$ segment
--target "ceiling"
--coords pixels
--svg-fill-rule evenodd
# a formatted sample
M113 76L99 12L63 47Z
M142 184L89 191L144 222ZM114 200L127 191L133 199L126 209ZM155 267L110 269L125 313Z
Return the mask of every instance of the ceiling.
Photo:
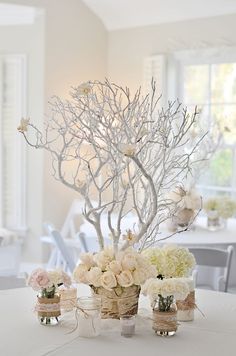
M224 15L236 13L236 0L83 0L87 5L102 21L108 30L112 30L137 27L142 26L180 21Z

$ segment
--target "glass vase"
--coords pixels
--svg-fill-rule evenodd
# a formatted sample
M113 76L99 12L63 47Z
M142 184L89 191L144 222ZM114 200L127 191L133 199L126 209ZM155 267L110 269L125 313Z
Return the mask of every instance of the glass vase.
M217 231L221 229L222 228L222 224L221 223L220 218L217 211L215 210L211 210L213 211L208 211L207 216L207 224L208 230L213 231Z
M169 296L165 298L160 296L154 303L153 308L153 329L157 335L165 337L169 337L175 335L178 326L177 321L177 307L174 299L173 296Z
M53 326L58 324L59 322L59 316L61 315L60 306L60 297L58 294L54 294L54 295L50 297L42 296L41 294L37 296L37 301L36 310L38 315L38 319L41 325Z
M84 297L78 298L77 314L78 326L78 333L80 337L92 338L97 336L100 335L101 327L101 299L102 298L93 296L94 297Z

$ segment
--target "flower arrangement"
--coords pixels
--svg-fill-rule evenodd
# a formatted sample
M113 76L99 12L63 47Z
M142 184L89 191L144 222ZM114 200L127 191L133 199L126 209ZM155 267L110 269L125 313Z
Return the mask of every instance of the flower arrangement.
M117 256L115 256L113 249L108 247L102 251L94 254L89 253L81 254L80 258L82 263L77 266L73 274L75 281L93 286L94 288L102 287L110 291L115 288L126 288L134 285L138 286L142 284L148 279L155 276L156 270L144 255L140 254L132 248L126 249L125 251L119 252Z
M160 278L175 278L188 277L191 273L192 270L196 264L195 259L192 253L190 253L188 249L184 247L175 245L166 245L162 247L151 248L144 251L143 253L148 259L152 264L152 265L156 267L156 275Z
M163 312L169 311L174 300L184 300L188 296L189 292L189 286L185 279L179 278L170 278L162 279L152 278L145 282L145 283L142 287L142 293L149 296L151 298L153 305L159 300L159 310Z
M57 270L47 271L43 269L39 268L32 272L28 280L28 285L33 288L33 290L41 292L41 296L44 297L49 298L53 298L59 286L63 285L68 288L71 284L71 280L70 276L63 271L61 270Z
M153 309L153 328L158 335L165 336L169 336L174 335L177 330L178 325L177 322L177 308L174 300L185 300L189 293L189 286L185 279L179 278L168 278L164 279L150 278L142 287L142 293L150 297Z
M168 223L169 230L177 231L178 226L183 227L190 225L190 223L195 217L197 212L201 209L202 203L200 195L193 189L188 190L184 189L180 186L177 186L174 191L171 191L168 195L169 199L176 203L177 209L176 213Z
M210 211L211 212L214 211L216 212L218 217L220 217L224 219L227 219L231 217L235 214L236 210L236 202L228 197L214 197L216 198L211 198L205 201L204 204L204 209L208 215Z
M162 223L175 215L180 208L173 199L167 197L166 193L184 181L195 163L199 162L199 157L195 160L195 155L204 136L200 137L193 141L189 139L189 133L198 120L197 107L192 114L178 102L169 102L167 107L160 110L159 103L160 96L157 92L155 81L152 81L150 93L144 96L140 87L133 95L128 88L106 81L90 81L72 89L70 100L63 100L57 97L52 98L50 117L45 120L43 129L37 127L28 119L22 119L18 129L29 146L51 152L53 177L80 195L84 202L83 216L94 227L101 252L92 256L83 257L88 263L82 263L76 270L74 275L77 280L91 285L99 293L104 293L111 299L109 315L118 315L118 309L114 311L112 300L117 297L117 293L123 298L135 299L128 312L132 313L137 309L136 296L139 292L141 284L150 276L153 269L144 258L128 248L135 246L141 250L156 243L161 232ZM109 252L106 248L102 225L105 220L111 237L113 250ZM128 213L132 214L137 222L124 234L123 223ZM182 147L187 141L192 147L183 153Z
M58 293L58 288L63 285L68 288L71 284L71 278L63 271L59 270L47 271L43 269L39 268L32 272L28 280L28 285L38 292L37 301L35 308L38 314L38 318L41 324L46 325L55 325L59 322L58 318L61 314L60 297Z
M156 276L156 269L146 257L136 251L131 247L124 251L120 251L116 256L112 247L108 247L102 251L94 254L86 253L81 255L81 263L75 269L73 276L76 281L90 285L96 294L106 294L113 301L115 296L119 296L123 298L125 293L125 298L130 297L131 304L137 305L137 301L132 299L135 295L138 297L140 289L140 285L144 283L148 279ZM118 317L116 312L114 312L112 318ZM104 311L103 316L104 317L111 314L105 312ZM103 299L105 306L107 301ZM103 310L107 308L103 305ZM127 303L125 303L125 307L127 307Z

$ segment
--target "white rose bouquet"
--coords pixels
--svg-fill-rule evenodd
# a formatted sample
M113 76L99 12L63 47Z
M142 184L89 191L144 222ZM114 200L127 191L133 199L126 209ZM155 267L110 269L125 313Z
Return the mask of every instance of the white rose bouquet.
M186 277L190 276L192 270L196 264L195 258L194 258L193 254L189 252L187 248L175 245L164 245L166 246L148 249L142 253L148 258L148 259L156 269L156 276L162 278L175 278Z
M115 256L113 249L109 247L95 254L87 253L81 255L81 262L75 269L73 275L76 282L84 283L89 285L94 288L102 287L107 290L110 291L116 288L126 288L135 285L139 286L145 282L148 279L156 276L156 269L145 255L140 254L132 248L130 248L120 252Z
M148 279L156 276L156 267L151 264L147 257L137 252L131 246L127 249L119 252L115 255L113 248L106 248L100 252L94 254L86 253L81 255L81 262L75 269L73 275L76 282L89 284L95 294L100 296L102 300L102 318L120 318L121 315L133 315L137 314L138 306L138 301L140 290L140 286Z
M188 282L183 278L170 278L164 279L150 278L142 287L142 293L149 296L151 300L153 308L158 304L158 308L161 312L165 312L170 311L172 305L175 300L184 300L188 295L190 291Z

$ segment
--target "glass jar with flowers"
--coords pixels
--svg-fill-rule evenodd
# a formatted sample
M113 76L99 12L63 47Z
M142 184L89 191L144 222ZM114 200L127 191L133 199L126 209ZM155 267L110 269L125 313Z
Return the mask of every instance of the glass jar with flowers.
M54 325L58 324L61 313L60 308L60 296L58 293L58 287L62 285L69 287L71 284L71 280L69 276L64 272L60 270L49 271L39 268L34 271L31 274L28 281L28 285L38 292L37 303L35 307L35 311L37 312L39 321L43 325Z
M73 274L75 281L87 284L91 287L94 295L101 297L102 301L102 305L101 314L103 319L109 318L118 319L122 316L132 315L136 315L138 310L138 302L141 285L148 279L156 275L156 269L145 256L139 253L131 247L128 248L115 254L113 248L107 246L104 250L94 254L91 253L81 254L80 258L82 263L77 266Z
M204 204L204 209L207 215L207 225L209 230L212 231L216 231L225 228L227 224L227 219L231 217L235 214L236 210L236 202L230 198L222 196L223 197L217 197L211 198L205 201Z
M171 336L175 335L178 327L177 318L177 309L175 301L177 300L184 300L189 293L189 289L188 285L184 279L178 278L170 278L164 279L152 278L147 281L142 288L143 295L147 295L150 297L153 310L153 325L152 327L156 334L160 336Z
M177 319L183 321L189 321L194 319L195 300L194 283L190 276L192 271L196 264L195 258L191 252L185 247L169 244L162 247L151 248L143 252L156 269L156 277L160 279L171 278L184 278L186 283L189 285L189 294L184 301L176 300L178 310ZM165 301L167 305L171 298Z

